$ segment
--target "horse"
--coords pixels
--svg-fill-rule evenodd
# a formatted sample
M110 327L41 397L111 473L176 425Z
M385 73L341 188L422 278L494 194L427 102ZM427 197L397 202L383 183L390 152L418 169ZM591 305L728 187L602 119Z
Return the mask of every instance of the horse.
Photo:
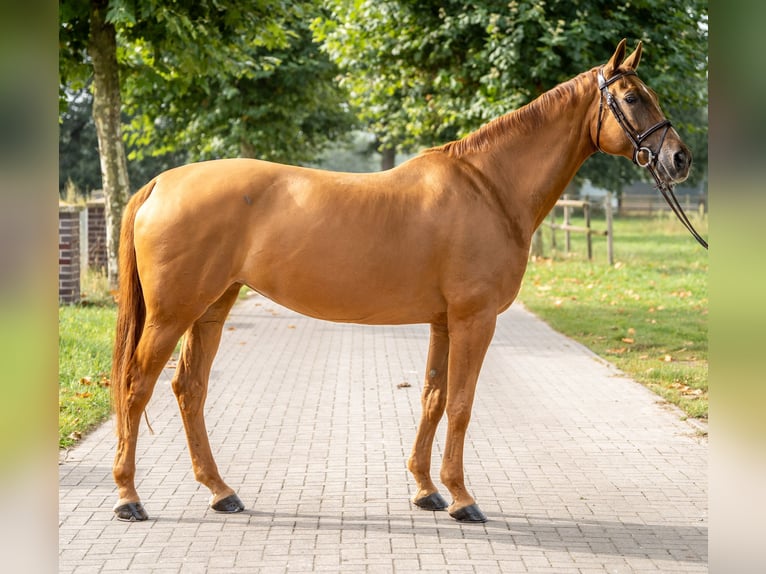
M375 325L430 324L430 339L421 400L422 412L407 467L416 482L415 507L446 511L459 522L485 522L487 518L465 486L463 462L464 443L480 369L494 333L497 316L509 307L518 294L527 263L532 236L586 158L599 151L651 165L660 181L671 187L687 178L692 154L660 110L657 96L635 74L643 51L641 42L627 58L624 38L606 64L582 73L458 140L426 150L391 170L365 174L340 173L250 159L225 159L189 164L163 172L138 191L125 207L120 237L118 309L111 384L117 443L112 474L120 496L113 510L119 520L140 521L149 518L134 485L138 426L157 379L182 336L183 344L172 384L184 425L195 479L210 490L209 507L220 513L244 511L243 503L220 475L209 444L203 411L210 372L225 320L243 285L294 311L317 319ZM453 499L449 505L431 478L431 452L437 426L446 411L448 428L439 478Z

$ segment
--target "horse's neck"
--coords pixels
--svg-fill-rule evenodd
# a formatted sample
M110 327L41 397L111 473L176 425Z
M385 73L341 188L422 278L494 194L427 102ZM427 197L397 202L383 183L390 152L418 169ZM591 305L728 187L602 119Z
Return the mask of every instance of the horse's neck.
M531 234L544 219L583 163L595 150L590 131L598 91L594 82L587 80L579 85L573 94L561 102L561 106L547 111L535 126L511 131L485 150L471 155L468 159L491 181L509 213L513 213L516 220L523 217ZM541 106L543 101L539 99L530 106Z

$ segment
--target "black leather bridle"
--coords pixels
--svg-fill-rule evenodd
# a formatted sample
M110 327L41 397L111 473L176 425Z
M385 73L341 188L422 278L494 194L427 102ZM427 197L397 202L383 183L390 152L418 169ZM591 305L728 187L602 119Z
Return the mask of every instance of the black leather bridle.
M642 132L638 132L630 123L608 87L612 84L625 76L637 74L632 70L621 72L606 80L603 74L603 69L598 70L598 86L601 94L600 98L596 140L596 147L603 152L600 146L600 135L605 102L625 134L633 146L633 162L640 167L646 168L652 176L658 189L677 217L699 243L707 250L708 244L700 235L692 225L673 192L673 186L662 179L657 172L657 160L667 134L671 126L671 121L664 119ZM662 129L659 144L655 151L644 144L645 139Z

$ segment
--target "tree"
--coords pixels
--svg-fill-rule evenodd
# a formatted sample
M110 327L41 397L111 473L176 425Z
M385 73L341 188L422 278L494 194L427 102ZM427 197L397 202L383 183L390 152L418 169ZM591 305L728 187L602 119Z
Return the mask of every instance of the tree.
M117 288L117 258L121 212L130 194L126 157L122 134L122 80L129 75L138 55L144 72L151 71L160 88L172 85L180 94L201 79L225 75L248 78L253 77L264 68L264 63L249 59L254 45L266 49L287 45L287 22L304 16L305 3L276 0L252 0L248 1L204 0L168 3L158 0L63 0L59 5L60 29L60 95L64 94L66 88L79 89L92 79L94 122L97 130L102 180L106 201L108 268L110 287Z
M59 194L63 195L66 190L67 182L71 181L83 195L87 195L90 191L101 187L100 169L98 155L98 144L95 127L93 121L92 98L89 91L83 90L75 93L68 94L66 109L60 114L59 131Z
M86 197L94 190L101 188L102 183L101 178L97 136L93 116L93 98L89 89L85 88L77 92L67 93L67 108L60 114L59 133L59 194L63 196L67 190L67 185L71 181L80 195ZM158 155L143 154L141 149L127 141L126 146L126 153L129 159L127 167L130 181L142 183L148 181L155 175L172 167L186 163L188 159L188 155L183 148ZM123 125L130 123L130 119L123 114Z
M138 147L135 157L171 149L185 149L192 161L231 156L256 157L267 160L294 163L303 163L313 160L325 144L338 138L353 126L355 119L346 102L347 96L334 81L339 73L336 67L313 40L312 34L306 22L293 22L284 46L274 48L253 46L248 49L248 60L264 63L256 73L247 75L221 75L195 80L183 86L174 85L176 79L158 80L150 72L133 74L128 80L126 110L134 116L127 129L130 142ZM161 85L170 86L163 91Z
M433 145L463 136L489 120L517 108L570 77L608 59L618 40L625 36L646 43L641 75L662 95L663 104L672 119L689 119L706 104L707 32L707 4L701 0L680 0L671 6L659 0L643 0L632 3L616 3L597 0L578 2L527 0L479 0L471 2L444 0L328 0L330 15L314 21L313 28L332 58L346 71L344 80L363 121L367 122L384 146L409 148ZM599 157L595 168L581 171L599 184L635 176L636 170ZM602 170L604 160L610 168Z

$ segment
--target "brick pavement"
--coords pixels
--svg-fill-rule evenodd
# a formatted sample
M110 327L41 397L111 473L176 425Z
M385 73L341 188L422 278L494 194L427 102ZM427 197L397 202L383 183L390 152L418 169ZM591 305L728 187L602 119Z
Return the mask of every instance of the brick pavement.
M248 507L242 514L221 515L207 509L208 491L194 481L180 417L170 386L170 368L159 381L148 410L154 436L143 428L139 441L137 484L151 520L143 523L124 523L112 518L116 491L110 474L115 438L109 422L84 439L60 464L59 568L61 573L144 572L148 573L395 572L509 572L548 573L707 572L707 443L677 411L578 344L558 334L516 304L501 317L483 368L466 443L466 482L490 520L484 525L460 525L443 512L424 512L409 503L415 487L405 465L415 435L428 339L428 326L380 327L335 324L304 318L255 295L237 305L229 318L212 374L206 411L211 442L223 475ZM433 448L435 478L444 440L444 421Z

